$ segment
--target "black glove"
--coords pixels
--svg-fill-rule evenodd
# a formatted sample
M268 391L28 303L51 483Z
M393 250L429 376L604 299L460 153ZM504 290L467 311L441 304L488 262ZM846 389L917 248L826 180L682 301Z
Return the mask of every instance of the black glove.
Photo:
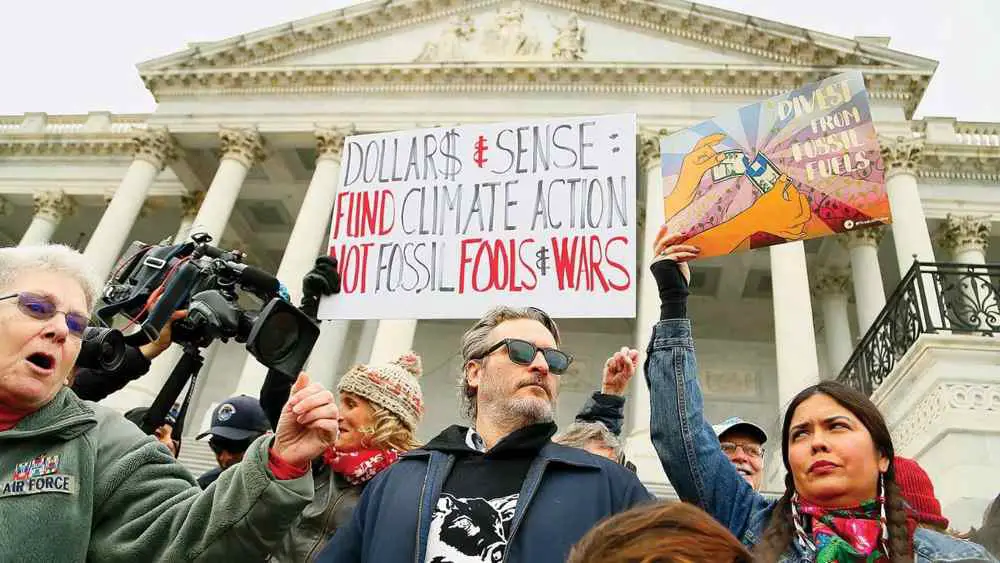
M341 278L339 273L337 260L329 256L321 256L317 258L313 269L305 275L302 282L303 296L300 308L306 315L315 320L318 313L318 306L320 297L339 293L341 289Z
M677 262L672 260L660 260L652 263L650 269L657 284L661 305L661 320L687 317L686 306L689 293L688 284Z

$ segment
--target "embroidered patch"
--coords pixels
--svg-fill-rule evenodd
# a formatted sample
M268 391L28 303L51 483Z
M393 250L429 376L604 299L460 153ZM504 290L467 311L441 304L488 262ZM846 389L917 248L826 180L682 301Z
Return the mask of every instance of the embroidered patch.
M59 465L59 455L48 456L43 454L38 456L32 460L17 464L12 477L14 481L22 481L37 477L58 473Z
M53 493L76 494L78 489L78 482L74 476L57 474L31 478L24 480L13 480L0 483L0 498L43 493Z
M231 404L227 403L222 405L219 409L217 416L217 420L220 422L225 422L232 418L236 411L235 407Z

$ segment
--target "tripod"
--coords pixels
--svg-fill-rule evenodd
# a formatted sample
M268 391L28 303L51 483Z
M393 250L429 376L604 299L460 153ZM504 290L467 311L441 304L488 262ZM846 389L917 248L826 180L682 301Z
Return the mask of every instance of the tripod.
M169 377L154 400L142 421L141 428L147 434L153 434L155 430L164 424L167 414L177 399L186 384L190 381L189 385L172 431L172 439L180 441L188 408L195 389L198 375L204 363L204 359L198 347L191 344L185 344L183 354L174 367Z

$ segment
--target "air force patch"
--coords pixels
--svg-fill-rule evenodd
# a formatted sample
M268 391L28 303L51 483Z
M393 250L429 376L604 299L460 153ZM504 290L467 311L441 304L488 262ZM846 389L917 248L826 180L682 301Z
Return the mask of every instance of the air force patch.
M60 459L58 455L40 455L33 459L16 465L10 481L0 482L0 498L14 496L53 492L55 493L76 494L78 484L74 476L59 473Z

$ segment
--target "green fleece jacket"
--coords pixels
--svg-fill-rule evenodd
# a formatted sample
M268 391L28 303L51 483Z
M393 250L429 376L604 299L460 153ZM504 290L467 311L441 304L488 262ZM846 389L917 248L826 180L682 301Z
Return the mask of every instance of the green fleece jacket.
M0 562L15 562L220 561L259 562L283 536L314 495L311 473L297 480L277 481L267 470L269 436L257 440L247 452L243 462L223 474L206 491L201 491L190 472L171 457L168 450L115 411L77 398L69 389L63 389L49 404L20 421L13 429L0 432Z

